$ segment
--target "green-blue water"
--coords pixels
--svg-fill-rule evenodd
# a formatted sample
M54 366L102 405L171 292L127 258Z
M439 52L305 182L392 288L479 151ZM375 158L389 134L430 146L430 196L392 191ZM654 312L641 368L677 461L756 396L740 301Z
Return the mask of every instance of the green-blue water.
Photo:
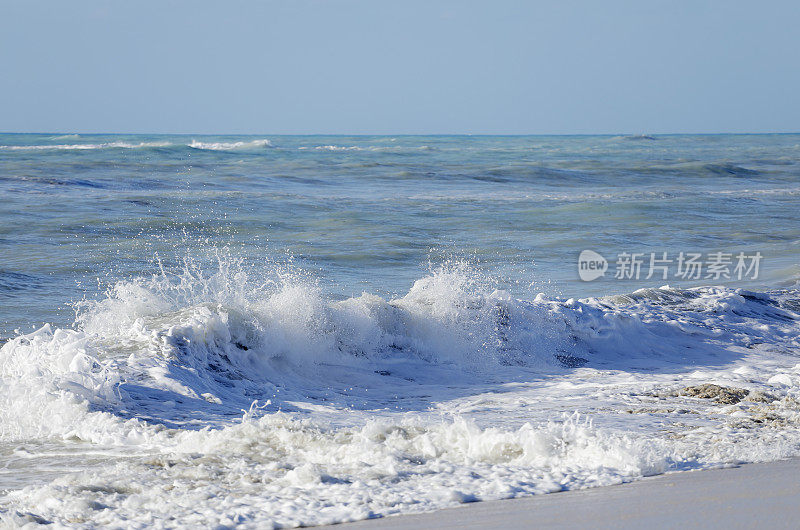
M433 264L452 259L470 260L520 297L541 291L550 295L577 296L630 292L642 286L719 284L778 287L797 283L800 241L800 135L727 135L632 137L589 136L545 137L401 136L397 137L291 136L30 135L2 134L0 146L0 338L45 322L71 324L72 313L65 303L96 294L106 280L154 272L156 253L168 269L186 254L202 255L209 249L223 247L248 261L289 260L310 271L333 297L348 297L365 291L381 295L401 294ZM662 280L614 280L613 271L592 283L578 280L576 258L582 249L593 249L612 261L621 252L748 252L763 253L758 281Z

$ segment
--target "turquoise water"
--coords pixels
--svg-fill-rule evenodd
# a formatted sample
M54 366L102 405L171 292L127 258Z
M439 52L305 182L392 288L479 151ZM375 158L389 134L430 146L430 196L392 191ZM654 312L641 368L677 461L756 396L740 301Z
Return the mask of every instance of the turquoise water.
M208 249L223 247L261 268L265 259L292 262L311 273L334 298L345 298L365 291L384 296L402 294L432 266L448 260L467 260L521 297L541 291L555 296L582 296L629 292L643 286L725 284L753 287L793 285L797 277L800 234L800 135L777 135L481 137L467 136L257 136L65 135L0 134L0 337L47 321L62 325L73 320L68 302L95 295L110 280L155 272L155 254L168 269L188 254L204 260ZM576 258L582 249L593 249L612 261L621 252L759 252L764 254L758 280L717 281L668 279L615 280L612 273L591 283L578 280Z

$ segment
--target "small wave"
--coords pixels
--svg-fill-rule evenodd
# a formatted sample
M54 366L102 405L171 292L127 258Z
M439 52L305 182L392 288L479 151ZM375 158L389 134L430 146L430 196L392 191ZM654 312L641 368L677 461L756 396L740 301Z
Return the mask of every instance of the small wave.
M223 142L203 142L192 140L188 147L201 150L225 151L253 149L269 147L273 146L270 140L266 139L259 139L251 141Z
M22 273L0 270L0 297L2 297L5 292L21 291L39 286L43 283L42 279L32 275Z
M111 142L96 144L67 144L45 145L0 145L0 150L19 151L35 151L58 150L89 150L112 149L135 149L165 147L172 145L168 142L147 142L133 143L121 142Z
M348 146L326 145L321 145L314 148L315 150L336 151L360 151L364 149L357 146Z
M224 151L254 149L272 147L270 140L264 139L250 141L226 142L202 142L193 140L188 144L184 144L168 142L144 142L134 143L121 141L98 143L78 143L42 145L0 145L0 150L15 151L69 151L115 149L140 149L174 147L187 147L202 150Z
M296 148L299 150L307 150L311 149L319 151L346 152L344 151L360 151L379 152L398 153L418 151L435 151L440 149L436 147L428 145L414 146L382 146L378 145L368 146L353 146L331 145L319 145L313 147L303 146Z
M759 175L758 171L753 170L729 163L721 163L717 164L705 164L704 169L714 174L726 176L748 176Z
M711 176L728 177L748 177L757 176L761 174L758 170L752 169L724 160L711 162L699 161L680 161L664 163L652 163L645 165L632 165L626 168L628 170L638 172L645 174L668 174L672 175L677 174L681 176L692 177L707 177ZM715 192L706 190L704 193L713 193Z
M614 136L610 138L613 141L654 141L659 139L655 136L646 134L635 134L633 135L624 135Z

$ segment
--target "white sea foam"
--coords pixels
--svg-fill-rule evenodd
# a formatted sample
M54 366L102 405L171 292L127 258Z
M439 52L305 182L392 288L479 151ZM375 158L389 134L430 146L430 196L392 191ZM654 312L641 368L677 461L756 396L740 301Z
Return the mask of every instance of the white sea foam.
M204 142L193 140L188 144L188 146L195 149L221 151L255 149L267 147L272 147L271 141L267 139L257 139L259 140L230 142Z
M205 142L194 140L187 144L164 141L150 142L131 142L121 141L97 143L81 143L40 145L0 145L0 150L15 151L47 151L52 150L56 151L118 149L140 149L166 147L189 147L202 150L225 151L255 149L273 146L269 139L259 139L250 141L226 142ZM77 135L69 135L52 139L78 139Z
M19 151L36 151L59 150L88 150L111 149L139 149L144 148L167 147L173 144L166 142L140 142L136 143L132 142L117 141L116 142L74 144L33 145L0 145L0 150Z
M312 148L319 151L361 151L384 152L422 151L428 151L437 150L437 148L427 145L416 146L412 147L390 146L375 145L363 146L329 145L319 145ZM298 150L306 150L310 147L302 146Z
M442 267L416 282L405 296L390 301L370 294L331 302L308 277L282 268L259 274L225 257L211 274L188 260L183 273L116 283L101 300L79 304L75 329L44 328L9 340L0 350L0 441L12 444L38 442L67 446L76 472L10 492L0 499L2 517L12 524L45 520L63 524L144 526L171 518L173 525L295 526L328 523L438 508L472 500L494 499L615 483L665 471L780 458L800 453L800 374L796 293L769 294L717 288L641 290L626 296L584 300L518 299L493 288L490 280L460 263ZM681 388L707 383L743 389L741 401L721 402L681 394ZM125 446L126 458L95 456L106 468L84 468L83 455ZM48 454L27 451L31 463Z
M313 148L317 150L334 151L360 151L364 148L357 146L349 146L327 145L321 145Z

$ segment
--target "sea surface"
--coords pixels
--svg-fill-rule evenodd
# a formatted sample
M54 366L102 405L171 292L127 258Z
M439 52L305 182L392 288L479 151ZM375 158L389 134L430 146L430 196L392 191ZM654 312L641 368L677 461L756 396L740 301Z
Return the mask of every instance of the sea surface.
M0 521L13 525L51 522L71 527L301 526L425 511L459 504L620 483L651 475L800 456L800 135L466 136L223 136L0 134Z

